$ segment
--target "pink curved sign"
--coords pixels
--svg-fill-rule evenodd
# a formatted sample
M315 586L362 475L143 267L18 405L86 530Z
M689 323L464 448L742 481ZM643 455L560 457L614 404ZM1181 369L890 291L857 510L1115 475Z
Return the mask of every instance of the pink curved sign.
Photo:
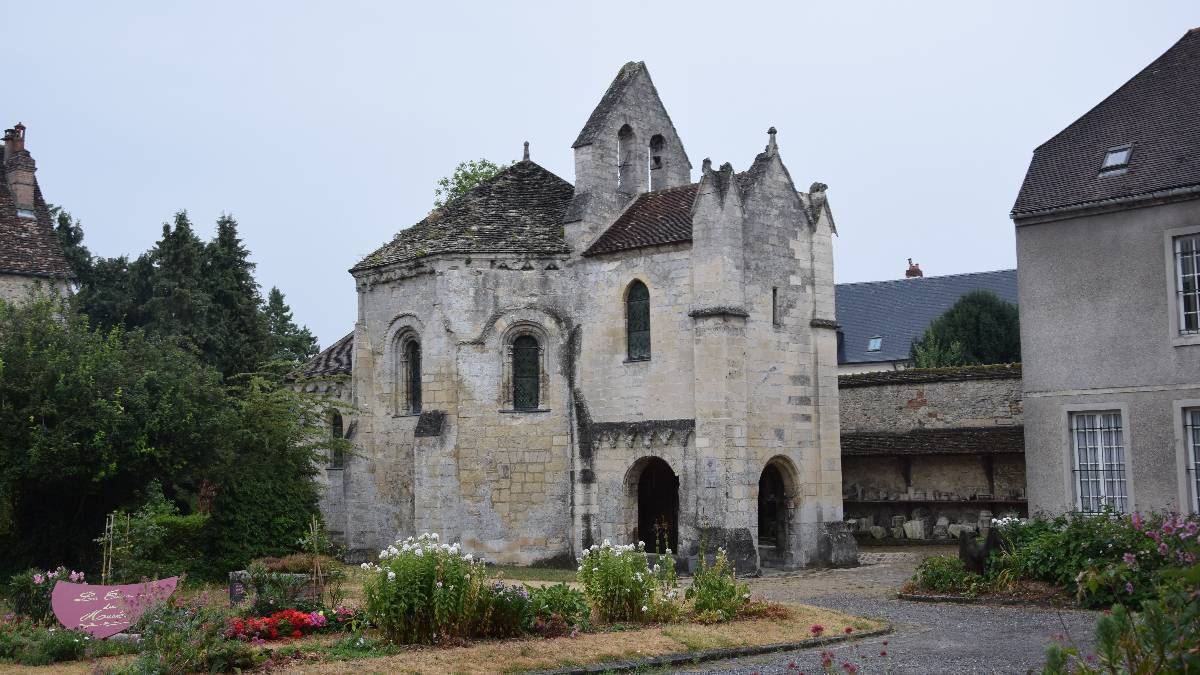
M157 602L167 599L174 591L178 581L178 576L165 579L137 584L119 585L102 585L82 584L60 581L55 586L51 595L51 602L54 613L64 627L85 631L97 638L107 638L129 628L143 613Z

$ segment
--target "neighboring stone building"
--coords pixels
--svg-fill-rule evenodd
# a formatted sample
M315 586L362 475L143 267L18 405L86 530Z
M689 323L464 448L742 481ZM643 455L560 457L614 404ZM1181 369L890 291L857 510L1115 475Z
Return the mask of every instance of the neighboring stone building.
M3 162L0 168L0 300L15 302L26 299L36 292L60 294L69 292L71 273L53 228L52 218L36 180L36 165L25 145L25 126L18 124L4 132Z
M957 535L963 525L973 529L982 520L1009 513L1026 516L1025 469L1020 365L922 369L840 376L842 463L845 518L854 520L861 537L872 531L875 539L945 538ZM923 524L905 532L901 525L915 519Z
M836 347L831 239L834 227L822 183L800 193L780 158L774 127L747 172L703 162L698 183L691 180L691 162L643 63L623 66L574 143L576 184L569 183L526 158L399 234L352 269L359 294L355 331L310 363L307 386L352 404L338 418L356 448L341 467L327 470L326 518L353 550L375 550L400 536L432 530L494 560L519 563L572 560L594 542L653 542L660 531L677 551L693 556L705 530L712 546L727 546L740 569L755 568L762 558L779 565L854 564L854 551L829 545L843 542Z
M1196 510L1200 453L1200 116L1200 29L1192 29L1159 58L1053 138L1037 148L1011 214L1016 226L1030 505L1035 511Z
M990 291L1008 302L1017 303L1017 273L1015 269L930 277L925 277L919 267L910 261L905 279L839 284L835 287L838 325L838 361L840 374L898 370L909 368L911 343L921 337L932 322L948 310L966 293L977 290Z

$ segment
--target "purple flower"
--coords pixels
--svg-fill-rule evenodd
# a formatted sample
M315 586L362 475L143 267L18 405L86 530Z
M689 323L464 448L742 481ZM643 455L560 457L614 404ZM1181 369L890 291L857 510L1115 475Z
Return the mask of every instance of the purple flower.
M1126 564L1132 566L1136 564L1137 560L1136 555L1131 552L1127 552L1123 555L1123 559Z
M1127 582L1125 586L1126 592L1132 594L1134 590L1133 584L1131 582Z
M1160 555L1167 555L1168 551L1168 545L1164 542L1158 545L1158 551Z
M1139 514L1135 512L1131 517L1131 521L1133 526L1135 530L1140 530L1142 525L1142 520Z

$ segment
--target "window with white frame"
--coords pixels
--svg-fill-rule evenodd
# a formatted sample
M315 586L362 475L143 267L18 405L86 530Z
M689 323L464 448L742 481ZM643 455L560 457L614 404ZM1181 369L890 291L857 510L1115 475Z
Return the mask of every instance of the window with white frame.
M1179 334L1187 335L1200 333L1200 234L1175 237L1174 242L1174 252L1177 284L1176 285Z
M1185 447L1187 451L1187 460L1186 467L1191 494L1193 513L1200 513L1200 408L1193 408L1183 410Z
M1126 471L1126 460L1121 415L1116 411L1105 412L1081 412L1071 414L1071 428L1073 440L1074 464L1079 510L1086 512L1098 512L1108 508L1127 513L1129 506Z

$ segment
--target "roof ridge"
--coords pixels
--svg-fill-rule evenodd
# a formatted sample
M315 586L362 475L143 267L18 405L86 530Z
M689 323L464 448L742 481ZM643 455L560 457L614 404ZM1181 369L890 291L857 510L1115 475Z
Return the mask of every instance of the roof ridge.
M976 272L969 272L932 276L917 277L911 278L888 279L873 281L845 282L836 284L836 286L841 287L876 284L920 282L924 280L946 279L950 278L970 276L977 276L1015 272L1017 268L1005 268L1001 269Z
M1034 153L1072 129L1086 117L1099 108L1119 93L1135 80L1148 71L1161 61L1177 47L1193 34L1198 32L1199 27L1189 30L1167 49L1161 53L1148 64L1131 76L1102 99L1053 135L1047 140L1035 147Z

